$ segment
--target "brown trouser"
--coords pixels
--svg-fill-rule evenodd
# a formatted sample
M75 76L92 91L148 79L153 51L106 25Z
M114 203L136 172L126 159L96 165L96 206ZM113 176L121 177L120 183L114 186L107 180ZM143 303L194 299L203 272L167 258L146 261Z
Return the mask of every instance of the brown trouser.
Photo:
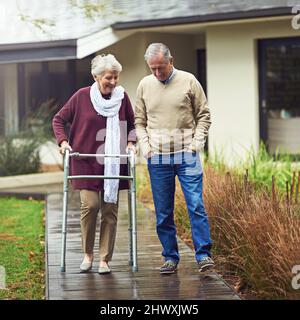
M93 253L98 212L101 208L99 251L100 261L110 261L112 258L116 235L117 226L118 204L108 203L103 201L104 194L103 190L100 195L98 192L89 190L80 190L81 208L81 221L82 243L84 253L91 254Z

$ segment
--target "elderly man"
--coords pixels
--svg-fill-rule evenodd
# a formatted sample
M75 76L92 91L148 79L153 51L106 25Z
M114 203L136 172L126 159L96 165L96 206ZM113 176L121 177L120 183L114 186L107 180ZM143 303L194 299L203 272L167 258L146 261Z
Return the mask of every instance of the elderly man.
M135 109L135 119L136 129L142 153L147 159L156 214L157 233L163 248L164 263L159 270L162 274L175 272L180 258L176 236L176 228L174 222L174 209L175 177L177 176L184 194L189 215L196 260L200 272L207 271L215 266L210 254L211 247L210 228L202 197L202 184L203 174L198 152L203 148L210 124L210 113L204 92L200 84L192 74L174 68L173 61L170 51L166 45L159 43L151 43L145 53L145 59L152 73L141 80L137 90L137 97Z

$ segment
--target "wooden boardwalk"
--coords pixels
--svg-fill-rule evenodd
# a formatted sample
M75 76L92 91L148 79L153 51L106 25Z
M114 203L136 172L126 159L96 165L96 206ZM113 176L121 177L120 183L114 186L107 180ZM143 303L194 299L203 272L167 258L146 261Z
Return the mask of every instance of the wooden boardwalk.
M97 274L98 259L95 260L92 271L86 274L79 273L79 266L83 256L81 248L81 243L79 217L79 198L77 192L70 195L68 218L68 233L67 238L66 273L60 273L61 227L62 194L51 194L47 196L46 219L46 299L54 300L179 300L237 299L241 299L220 277L217 273L202 275L198 272L193 253L191 249L179 240L181 259L177 273L169 275L160 275L158 268L162 265L161 247L155 231L155 218L153 213L138 204L138 221L137 225L138 231L138 265L140 270L136 273L132 273L128 263L129 254L128 243L127 191L120 193L120 204L117 236L113 260L110 264L112 270L112 274L102 275ZM95 253L98 253L98 236L96 240Z

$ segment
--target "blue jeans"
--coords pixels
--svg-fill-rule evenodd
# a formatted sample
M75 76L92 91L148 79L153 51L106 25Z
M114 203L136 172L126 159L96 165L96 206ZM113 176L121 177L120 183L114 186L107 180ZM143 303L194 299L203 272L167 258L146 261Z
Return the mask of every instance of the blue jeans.
M207 214L203 203L202 194L203 173L201 164L198 153L183 152L169 155L155 155L148 159L148 167L156 214L156 225L157 233L163 248L162 254L166 261L171 260L178 262L180 258L178 248L176 233L176 227L174 221L175 176L177 175L184 195L188 211L190 221L193 243L195 250L195 257L198 262L205 256L211 256L210 251L212 244L210 236L210 229Z

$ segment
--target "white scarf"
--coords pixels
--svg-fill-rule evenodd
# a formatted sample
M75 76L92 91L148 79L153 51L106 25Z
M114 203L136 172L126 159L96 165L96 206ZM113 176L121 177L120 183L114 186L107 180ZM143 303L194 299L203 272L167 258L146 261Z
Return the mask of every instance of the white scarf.
M90 90L90 95L91 101L96 112L107 118L105 146L105 154L120 154L120 136L119 113L120 108L124 94L124 89L122 86L118 86L112 91L111 98L107 100L103 98L96 82L95 81ZM110 203L117 203L119 184L119 179L104 179L104 201ZM104 158L104 175L109 176L116 176L120 175L120 158Z

